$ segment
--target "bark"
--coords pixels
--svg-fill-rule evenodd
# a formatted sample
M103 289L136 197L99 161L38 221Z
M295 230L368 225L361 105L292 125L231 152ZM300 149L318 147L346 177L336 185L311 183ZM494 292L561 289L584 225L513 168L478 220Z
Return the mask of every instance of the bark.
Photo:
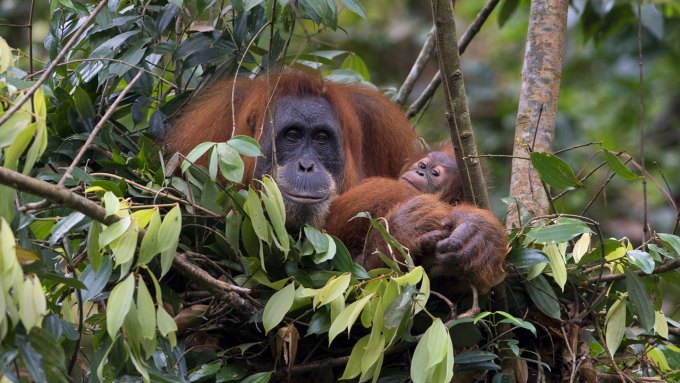
M460 61L459 49L457 41L451 0L433 0L432 5L433 14L436 30L436 37L439 67L442 76L447 109L446 115L457 160L463 181L463 189L465 200L482 208L489 209L487 191L478 156L469 113Z
M531 2L530 18L522 74L522 81L516 125L510 189L510 195L514 197L534 216L546 215L548 211L549 202L538 175L533 169L530 162L519 158L526 157L528 151L550 152L552 146L557 112L562 66L566 36L567 12L568 0L535 0ZM511 206L507 219L507 227L519 224L516 206Z

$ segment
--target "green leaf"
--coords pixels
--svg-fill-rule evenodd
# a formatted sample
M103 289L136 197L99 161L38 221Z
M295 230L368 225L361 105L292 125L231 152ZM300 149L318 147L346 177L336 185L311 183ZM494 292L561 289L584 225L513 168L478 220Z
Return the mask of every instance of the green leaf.
M87 255L91 265L97 271L102 263L103 257L99 247L99 237L101 229L101 224L98 222L93 220L91 224L88 232L87 241Z
M137 299L138 319L141 329L141 335L146 339L155 339L156 322L155 307L149 291L142 278L138 278Z
M655 265L654 260L649 253L639 250L630 250L625 253L631 263L647 274L651 274L654 270Z
M360 375L362 371L361 364L362 361L366 352L366 347L368 344L371 335L366 335L359 340L355 345L352 350L350 356L343 374L340 378L340 380L352 379Z
M137 223L135 221L128 229L120 238L113 249L112 248L115 261L115 267L130 262L133 258L137 243L138 231Z
M79 278L79 280L87 287L81 291L83 302L87 302L99 294L103 290L110 278L112 271L112 263L110 258L108 257L102 259L102 263L98 269L94 269L92 264L87 266L83 271Z
M123 323L124 319L128 312L133 301L134 285L134 274L129 274L127 278L114 287L109 297L107 306L106 317L107 331L111 339L115 339L118 332Z
M337 26L337 12L335 0L299 0L299 3L315 23L319 24L323 24L335 30Z
M582 258L588 251L590 247L592 233L584 233L581 237L575 244L573 250L573 254L574 262L578 264Z
M262 199L277 240L285 256L287 256L290 249L290 242L288 233L285 227L286 216L285 207L281 193L273 179L268 176L262 178L262 183L265 193Z
M156 254L160 253L160 248L158 234L161 224L160 214L157 208L155 208L147 229L142 239L139 252L138 264L146 264L150 262Z
M657 334L665 339L668 339L669 332L668 323L664 314L662 311L655 311L655 318L654 329Z
M592 231L586 224L579 220L573 219L559 218L555 224L548 226L533 228L525 235L530 239L538 243L546 244L553 243L561 243L569 241L579 235L586 233L592 233Z
M348 287L351 279L351 274L346 273L336 278L334 277L329 280L324 287L322 287L314 297L313 302L313 307L316 308L326 305L338 297L344 294Z
M616 154L604 148L602 152L604 154L606 161L608 165L615 173L621 177L626 180L636 180L641 178L629 169L616 155Z
M554 280L560 287L564 292L564 287L566 283L567 278L566 262L564 256L560 252L556 244L550 244L543 247L548 257Z
M354 302L346 307L333 321L329 330L329 346L336 336L345 329L348 329L348 336L354 323L355 323L361 312L366 305L375 294L370 294L365 297Z
M250 219L254 231L258 238L268 244L270 244L269 235L268 224L265 218L263 209L257 194L254 189L249 189L244 208Z
M283 319L286 313L289 311L293 304L295 295L295 287L293 283L291 283L272 295L265 306L262 320L266 334L273 328L277 326Z
M504 0L500 8L498 15L498 21L499 27L503 27L503 26L511 16L517 8L518 4L519 4L519 0Z
M322 254L328 251L330 237L329 237L314 227L310 225L305 225L304 230L305 236L312 245L316 253Z
M453 375L453 354L452 343L448 331L439 318L437 318L423 335L415 349L411 363L411 378L414 383L442 383L449 382Z
M508 313L503 311L497 311L494 313L504 316L506 319L500 321L499 323L510 323L518 327L526 329L532 332L535 337L537 335L535 327L532 323L523 320L515 317Z
M261 150L259 144L256 140L251 137L243 135L236 135L226 142L227 144L241 154L252 157L263 157L264 155Z
M547 263L548 261L547 255L542 251L538 249L533 248L529 248L513 247L506 260L516 268L521 269L526 269L534 265L542 263Z
M262 373L257 373L249 376L242 380L241 381L240 383L267 383L269 382L271 378L272 372L260 372Z
M424 273L424 270L422 266L417 266L408 273L401 276L392 278L396 282L401 286L412 285L416 285L421 280Z
M177 326L174 320L167 312L163 307L162 303L160 301L156 311L157 313L156 318L158 329L163 336L169 339L172 347L176 347L175 346L176 341L173 334L177 331Z
M222 365L220 361L212 363L204 364L192 370L189 374L188 378L189 382L196 382L211 377L216 374Z
M191 166L197 162L199 158L201 158L209 149L215 145L214 143L210 142L203 142L195 147L186 157L181 166L181 171L184 172Z
M104 229L99 236L99 248L102 249L125 233L131 224L131 218L127 216L114 223Z
M162 252L171 250L174 251L181 231L182 224L181 209L177 203L164 217L158 231L158 238L159 250Z
M342 0L342 3L351 11L361 17L365 19L367 18L367 16L365 10L360 2L356 0Z
M525 284L530 298L539 310L549 317L560 320L560 308L556 294L546 279L543 275L540 275L535 278L526 282Z
M529 155L534 168L539 174L542 181L551 186L563 190L570 190L583 185L576 177L570 166L565 162L556 156L550 153L537 152L533 152Z
M624 268L626 286L629 296L637 311L639 320L645 330L650 331L654 326L655 321L654 306L650 295L641 279L633 272L627 268Z
M241 157L236 150L233 149L224 143L217 144L217 151L219 158L219 168L223 177L229 181L236 183L240 183L243 181L244 167L244 163Z
M483 362L493 360L499 357L495 354L487 351L476 350L474 351L469 351L461 353L456 355L456 364L460 365L461 364L465 364Z
M13 57L10 46L9 46L4 38L0 37L0 73L4 73L7 69L13 65Z
M626 306L621 299L617 299L607 312L605 322L605 335L607 348L612 355L615 354L623 338L626 315Z
M50 245L53 246L57 242L84 218L86 216L82 213L76 211L65 217L59 220L53 227L51 231Z
M341 66L344 70L345 69L351 70L361 75L364 81L370 82L370 74L366 65L362 59L358 55L353 52L349 52L348 56L346 57Z
M657 233L657 236L662 240L663 244L666 249L671 250L676 254L676 259L680 254L680 237L672 234L662 233Z

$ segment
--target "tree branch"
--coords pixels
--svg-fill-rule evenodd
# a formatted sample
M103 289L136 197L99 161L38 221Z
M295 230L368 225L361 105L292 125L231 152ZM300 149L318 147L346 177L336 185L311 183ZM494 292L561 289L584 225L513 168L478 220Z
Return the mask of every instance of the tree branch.
M64 46L33 86L0 118L0 126L9 120L13 114L17 112L34 94L45 82L67 53L71 52L71 47L78 41L80 37L87 29L92 21L93 21L108 2L108 0L102 0L92 11L80 28L76 31L68 42Z
M446 116L448 121L451 137L457 161L463 181L463 192L465 200L476 205L481 208L489 208L486 186L479 161L468 108L458 46L456 36L452 5L451 0L432 0L433 17L436 28L436 37L438 52L438 59L440 70L445 81L443 82L447 108Z
M115 215L106 216L106 210L93 201L72 192L65 188L39 180L0 166L0 183L18 190L39 196L54 203L76 210L97 221L110 226L121 218ZM250 290L239 286L232 285L214 278L205 271L190 263L185 255L178 254L174 257L173 265L176 269L193 281L200 283L205 289L212 292L232 304L239 312L250 315L258 309L241 295L247 296Z
M66 180L70 177L71 173L75 167L80 161L85 152L89 149L99 131L110 118L115 111L117 107L137 81L139 80L144 73L141 69L137 74L120 93L93 129L90 133L87 139L59 181L57 186L62 186Z
M422 73L427 63L432 56L435 46L435 27L433 26L429 32L426 41L423 46L407 77L398 91L395 102L400 105L404 105L416 82Z
M516 123L513 155L518 157L526 154L528 150L538 152L551 152L556 121L567 25L567 16L568 0L536 0L531 2L529 23L522 74L522 79ZM518 202L526 207L533 216L544 215L548 210L549 204L548 197L543 189L537 186L542 184L538 175L529 162L513 160L510 187L510 195L517 198ZM517 224L519 215L516 208L511 207L505 224L509 227Z
M468 27L459 41L459 54L462 55L472 40L481 29L481 28L491 13L500 1L501 0L488 0L484 7L480 10L475 19ZM408 108L406 115L409 119L415 116L425 105L434 94L441 82L441 74L438 70L428 85L421 95Z

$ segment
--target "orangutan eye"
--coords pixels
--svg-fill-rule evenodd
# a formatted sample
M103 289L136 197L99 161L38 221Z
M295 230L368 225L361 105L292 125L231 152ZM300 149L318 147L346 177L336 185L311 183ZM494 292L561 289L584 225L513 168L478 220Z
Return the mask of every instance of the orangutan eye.
M418 167L421 169L426 169L426 164L423 162L419 162Z
M431 171L431 175L435 177L437 177L441 174L440 173L438 170L434 169Z
M289 129L285 132L285 136L288 140L295 141L299 140L301 137L301 135L298 129L292 128L290 129Z

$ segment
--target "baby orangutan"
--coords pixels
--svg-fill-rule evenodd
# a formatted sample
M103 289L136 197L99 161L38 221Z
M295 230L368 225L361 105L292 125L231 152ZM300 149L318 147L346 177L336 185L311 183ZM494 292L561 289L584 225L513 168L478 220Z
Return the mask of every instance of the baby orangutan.
M459 204L463 195L460 174L455 158L442 151L433 151L404 169L399 177L399 181L423 193L433 194L437 194L441 201L454 205Z
M377 177L370 178L338 197L332 202L325 228L327 232L336 236L347 246L355 261L370 269L383 266L382 261L373 253L377 249L386 254L385 240L376 231L370 230L369 220L353 219L359 212L367 212L374 218L385 218L389 232L408 249L416 264L424 266L438 291L451 295L469 292L469 286L473 284L480 293L487 292L504 279L503 265L507 249L507 240L503 227L491 212L462 202L462 183L455 158L445 152L436 151L428 153L422 158L407 165L397 180ZM454 232L466 240L452 244L441 241ZM468 242L485 244L482 255L471 251ZM422 211L418 222L409 218L414 211ZM468 220L469 215L482 216L484 220ZM502 234L496 235L485 234L490 232ZM351 219L353 224L347 224Z

